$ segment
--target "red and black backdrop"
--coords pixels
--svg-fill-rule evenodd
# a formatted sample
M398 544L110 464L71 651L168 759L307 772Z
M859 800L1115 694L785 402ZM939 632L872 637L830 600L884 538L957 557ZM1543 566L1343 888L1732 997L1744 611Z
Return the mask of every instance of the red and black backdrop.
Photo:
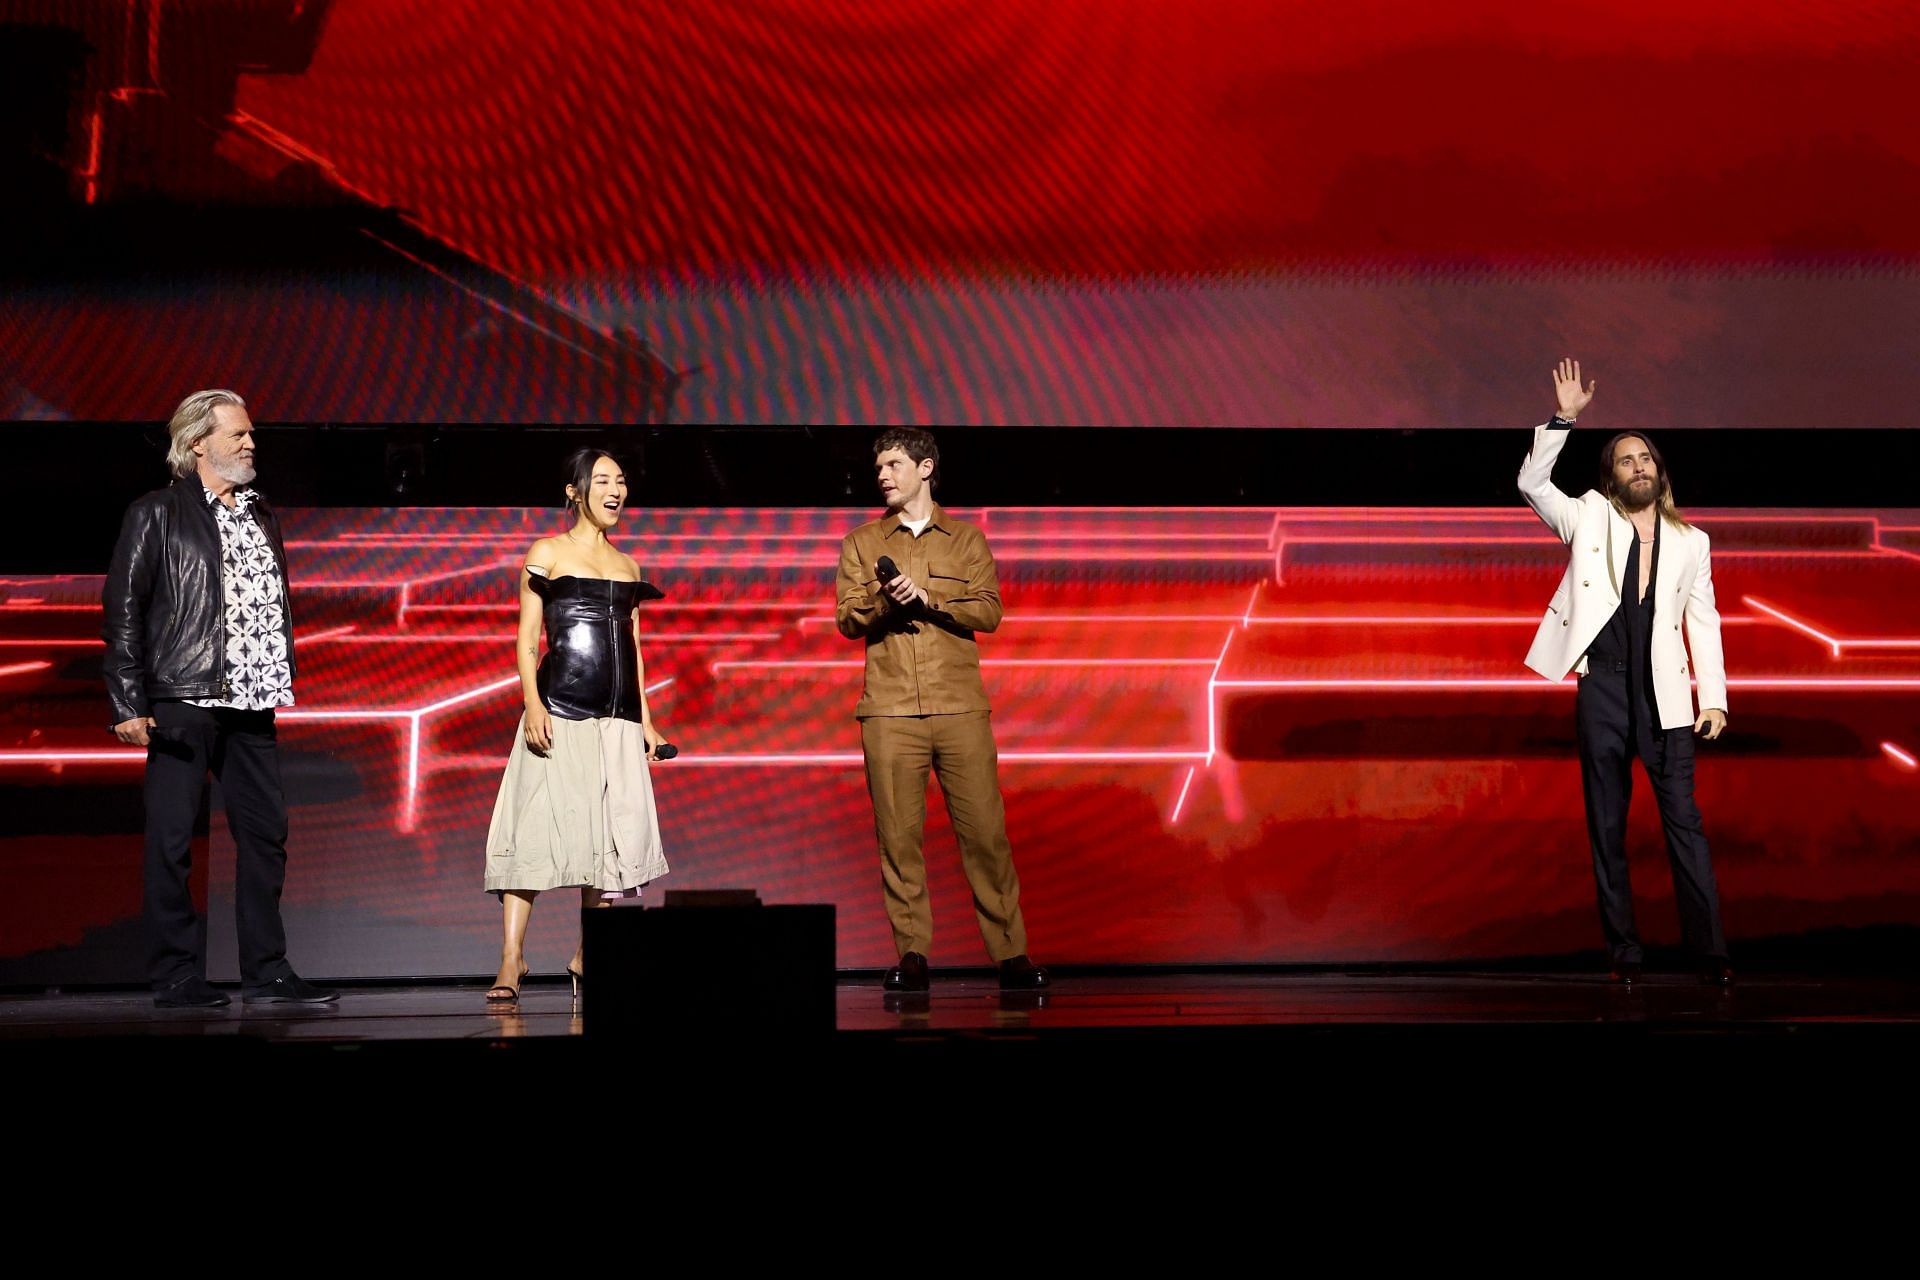
M1668 430L1716 548L1735 727L1701 762L1700 787L1735 942L1920 920L1920 518L1888 463L1920 397L1920 124L1911 106L1920 18L1882 5L1261 3L1041 0L589 5L575 0L0 0L0 161L18 214L0 274L0 411L36 457L76 471L131 457L155 484L154 428L186 389L233 385L267 424L262 485L286 493L303 684L282 729L295 834L287 903L299 967L333 976L490 970L496 908L478 892L480 849L516 706L509 647L514 559L552 520L490 498L556 462L562 425L646 442L640 515L621 535L669 597L650 609L648 671L683 758L656 773L676 884L754 884L773 899L838 902L843 965L888 958L853 725L859 655L828 627L834 543L859 518L868 429L903 422L940 427L956 462L949 502L982 521L1000 557L1009 621L984 643L1017 858L1042 959L1104 963L1441 960L1567 952L1595 945L1569 696L1518 665L1565 554L1507 488L1558 355L1577 354L1602 381L1595 422ZM138 979L138 762L103 732L97 569L45 532L77 505L60 469L0 570L0 857L10 872L0 982ZM939 806L931 839L944 963L979 958ZM1675 932L1654 815L1635 810L1636 869L1653 938ZM208 829L215 974L231 971L224 821ZM541 963L564 957L570 912L537 912ZM1178 487L1154 501L1153 465L1177 454ZM1561 482L1584 488L1593 458L1574 448ZM359 467L383 486L368 500L343 477Z

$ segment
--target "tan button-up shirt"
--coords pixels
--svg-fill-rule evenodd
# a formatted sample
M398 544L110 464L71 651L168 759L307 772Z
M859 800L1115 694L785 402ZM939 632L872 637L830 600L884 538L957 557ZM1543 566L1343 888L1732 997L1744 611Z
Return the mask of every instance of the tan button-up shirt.
M864 691L855 717L931 715L988 710L974 633L994 631L1003 617L994 559L978 526L951 518L936 504L929 524L917 538L896 513L857 528L842 540L838 574L836 620L842 635L865 640ZM929 594L926 606L901 607L886 596L877 579L877 564L883 554Z

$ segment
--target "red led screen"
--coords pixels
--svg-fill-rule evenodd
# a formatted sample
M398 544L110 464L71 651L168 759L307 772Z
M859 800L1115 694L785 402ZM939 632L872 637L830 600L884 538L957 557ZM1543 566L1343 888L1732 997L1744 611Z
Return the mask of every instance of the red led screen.
M0 407L13 417L158 420L188 386L243 385L268 421L534 421L1487 427L1529 418L1546 362L1569 350L1606 373L1610 409L1646 426L1893 426L1920 394L1908 336L1920 329L1919 10L1856 0L1819 4L1367 0L1331 6L1191 0L725 0L696 4L529 0L267 0L221 5L0 0L0 25L19 48L20 153L60 167L35 189L54 207L0 307Z
M1526 510L995 509L956 512L983 525L998 559L1007 619L981 645L1033 947L1044 961L1120 963L1434 960L1573 952L1599 947L1573 740L1573 687L1538 680L1520 662L1567 553ZM486 828L520 705L511 656L515 567L549 517L522 511L287 511L298 640L298 704L279 717L293 832L286 902L295 965L314 976L493 972L499 909L480 889ZM1920 512L1804 512L1694 511L1711 535L1731 687L1729 737L1701 750L1698 786L1733 943L1836 926L1920 922ZM668 595L643 613L645 666L658 721L685 754L653 771L672 874L655 888L755 886L770 901L836 903L842 966L876 966L891 959L853 709L861 684L861 649L831 625L837 541L862 513L814 510L636 512L619 537ZM139 976L139 753L112 741L99 674L98 578L0 580L0 860L9 881L0 982ZM941 964L984 960L938 791L927 831ZM1644 927L1656 943L1677 935L1656 817L1642 779L1630 836ZM211 833L213 970L231 977L230 844L218 814ZM572 948L571 893L535 910L534 962L555 969Z

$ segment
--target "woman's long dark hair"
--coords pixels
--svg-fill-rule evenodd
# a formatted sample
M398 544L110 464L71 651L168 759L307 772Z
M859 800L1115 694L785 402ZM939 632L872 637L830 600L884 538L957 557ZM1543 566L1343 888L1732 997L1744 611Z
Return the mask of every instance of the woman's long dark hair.
M1617 434L1606 444L1601 454L1599 491L1624 515L1626 511L1613 469L1615 453L1619 442L1629 438L1642 440L1657 468L1656 494L1653 504L1663 519L1679 528L1692 528L1691 524L1675 505L1667 465L1658 447L1644 432L1628 431Z
M562 506L577 508L587 500L594 468L600 458L604 457L615 462L624 473L624 464L619 457L607 449L595 447L582 447L569 455L564 465L565 483L573 486L575 498L563 500Z

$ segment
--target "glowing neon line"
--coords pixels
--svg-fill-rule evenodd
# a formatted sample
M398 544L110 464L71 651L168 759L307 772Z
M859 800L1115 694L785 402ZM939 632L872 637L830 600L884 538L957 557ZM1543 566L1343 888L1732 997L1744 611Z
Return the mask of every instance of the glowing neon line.
M1007 751L999 753L998 760L1006 764L1072 763L1083 764L1159 765L1195 762L1205 759L1201 751L1064 751ZM685 753L665 768L677 769L683 766L744 767L783 765L863 765L865 757L859 753L745 753L721 755Z
M1395 690L1418 689L1455 690L1486 689L1574 689L1578 679L1571 677L1559 682L1503 678L1317 679L1217 680L1218 688L1271 689L1318 689ZM1816 690L1839 689L1881 690L1920 689L1920 678L1808 678L1737 678L1728 680L1729 688L1777 690Z
M1191 766L1188 770L1172 811L1169 821L1169 826L1177 825L1190 787L1198 770L1198 766Z
M1742 602L1765 613L1790 628L1805 634L1829 647L1834 658L1841 658L1845 648L1920 649L1920 638L1884 638L1842 639L1827 634L1817 629L1811 624L1793 616L1755 597L1743 595Z
M103 124L103 111L97 105L87 116L88 142L88 154L86 164L80 175L85 179L83 200L88 205L96 204L98 196Z
M1533 546L1549 552L1560 545L1553 539L1544 537L1493 535L1362 535L1297 535L1281 542L1282 548L1287 544L1323 546L1447 546L1452 547ZM1880 548L1813 548L1796 550L1723 548L1715 552L1720 558L1867 559L1880 555Z
M1206 691L1207 724L1205 764L1210 768L1218 748L1215 690L1218 686L1220 671L1237 631L1229 628L1209 678ZM1258 592L1260 583L1255 585L1254 592Z
M999 556L999 560L1024 562L1057 560L1072 563L1118 561L1176 564L1195 562L1244 563L1266 559L1267 547L1258 544L1243 551L1175 551L1160 555L1146 555L1125 550L1108 553L1068 551L1056 554L1046 546L1011 550ZM713 554L671 554L650 558L649 569L685 569L718 568L831 570L832 554L802 558L793 556L767 557L744 551ZM337 589L386 589L404 585L401 581L387 580L372 582L294 582L295 588L318 587ZM477 573L488 566L459 572ZM741 540L751 546L752 539ZM1531 543L1542 539L1524 539Z
M1528 545L1551 549L1558 545L1552 538L1543 536L1471 535L1324 535L1300 534L1289 540L1299 543L1317 545L1439 545L1458 546L1481 545Z
M793 612L817 609L820 603L816 600L808 602L733 602L729 603L696 601L650 602L643 607L651 611L660 610L714 611L750 612L755 611L780 612ZM520 606L516 603L495 604L461 604L411 605L410 612L494 612L517 611Z
M1015 659L982 659L979 664L982 668L1029 667L1044 668L1141 668L1195 666L1216 666L1214 660L1199 658L1082 659ZM717 675L724 669L864 669L864 660L823 660L754 660L722 661L709 664L709 670Z
M60 750L0 752L0 763L11 764L119 763L144 762L148 753L140 748L121 751L104 750L88 751L84 750L64 751Z
M516 674L490 683L479 688L447 698L419 709L411 714L418 716L424 716L475 700L519 683L520 677Z
M0 666L0 677L34 672L48 669L52 666L51 662L42 660L17 663Z
M1242 615L1225 614L1038 614L1004 615L1000 630L1014 623L1030 626L1054 624L1183 624L1229 622L1241 621ZM819 616L799 619L797 626L834 626L837 620L831 616Z
M297 645L332 640L348 635L357 629L356 624L347 624L307 635L295 635L293 643Z
M408 755L406 788L399 830L410 833L416 829L417 806L420 771L420 756L423 736L421 715L415 714L410 717L407 744Z
M413 534L344 532L334 539L320 539L290 542L285 545L314 549L354 549L396 546L423 548L441 546L494 546L509 538L538 538L541 533L530 530L506 530L499 533L431 533ZM615 535L619 541L646 543L670 541L726 543L813 542L837 544L844 536L844 530L798 533L773 530L743 533L678 533L650 530L616 530Z
M357 635L344 640L349 644L436 644L464 642L510 643L516 639L515 633L508 633L384 635ZM782 638L785 632L649 632L644 641L650 645L700 641L707 642L739 642Z
M1841 657L1841 648L1838 642L1807 624L1751 596L1742 596L1742 602L1750 607L1757 609L1782 623L1788 627L1811 637L1829 647L1832 657L1837 658Z
M1097 542L1101 541L1132 542L1212 541L1225 542L1251 542L1260 544L1260 549L1265 551L1270 539L1261 533L1200 533L1168 530L1142 533L1102 532L1083 533L1058 531L1034 530L1030 531L1001 531L994 536L997 543L1020 542Z
M1422 627L1456 625L1538 625L1541 615L1300 615L1252 617L1248 621L1249 626L1309 626L1332 625L1383 626L1405 625Z
M413 832L416 823L425 719L431 715L505 689L520 682L516 674L415 709L360 709L290 710L280 713L280 719L299 722L374 721L405 721L407 725L407 768L399 830ZM649 696L673 684L678 677L669 677L644 688L644 693Z
M379 590L408 587L470 576L491 570L516 565L515 559L498 559L479 564L422 576L399 579L367 580L314 580L302 579L291 582L296 589L353 590Z
M1427 627L1456 625L1471 626L1538 626L1542 616L1537 614L1515 615L1381 615L1297 614L1293 615L1256 617L1250 620L1250 626L1368 626L1372 627L1411 626ZM1722 625L1759 625L1763 620L1737 615L1722 617Z
M1912 754L1902 749L1890 741L1881 743L1882 751L1908 769L1920 768L1920 761Z

